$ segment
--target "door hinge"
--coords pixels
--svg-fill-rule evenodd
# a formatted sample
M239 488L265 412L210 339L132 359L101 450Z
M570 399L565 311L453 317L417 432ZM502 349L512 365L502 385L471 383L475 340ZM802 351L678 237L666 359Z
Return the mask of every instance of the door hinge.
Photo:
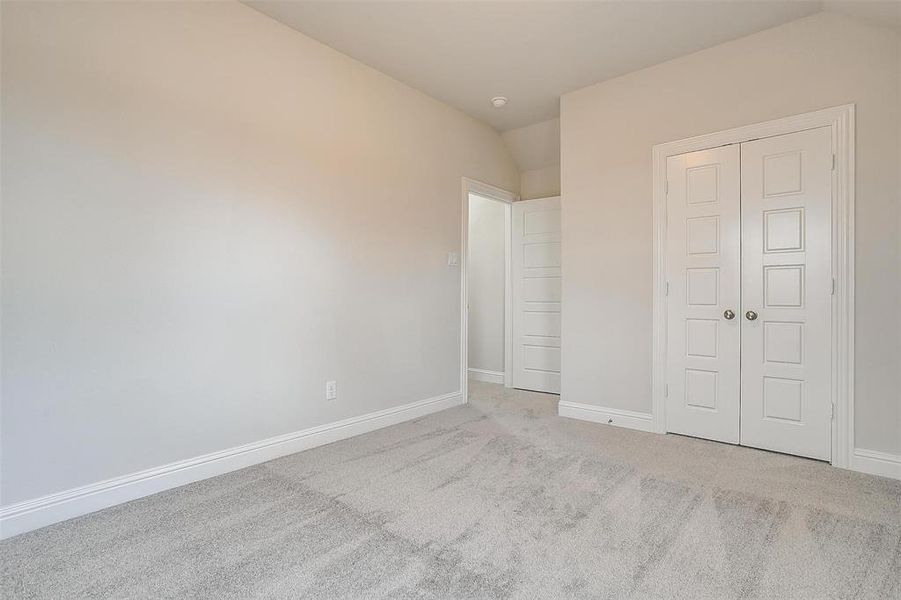
M669 295L670 285L668 281L665 284L665 286L664 295L667 296Z
M665 186L664 184L665 191L665 195L668 195L669 188L669 184L668 179L665 179Z
M835 404L833 403L830 405L831 409L830 419L834 421L835 415Z
M835 170L836 160L836 156L833 152L831 159L832 158L831 166L831 170L834 171Z
M664 396L665 398L668 397L668 384L665 384L664 387Z
M835 280L836 279L832 278L831 283L831 295L835 295Z

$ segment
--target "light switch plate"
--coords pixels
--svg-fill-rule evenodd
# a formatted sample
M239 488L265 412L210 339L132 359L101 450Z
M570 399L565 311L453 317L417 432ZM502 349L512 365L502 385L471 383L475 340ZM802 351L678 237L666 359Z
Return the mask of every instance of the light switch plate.
M447 266L460 266L460 257L459 253L455 252L449 252L447 255Z

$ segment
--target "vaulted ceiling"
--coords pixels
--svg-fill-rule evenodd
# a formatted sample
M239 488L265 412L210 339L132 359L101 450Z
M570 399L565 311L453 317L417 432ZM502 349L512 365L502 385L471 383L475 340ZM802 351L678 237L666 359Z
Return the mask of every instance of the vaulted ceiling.
M815 13L824 7L824 2L803 0L692 0L595 2L551 1L512 1L490 2L452 1L351 1L245 0L247 4L301 32L504 131L557 117L560 94ZM827 7L848 12L862 12L864 18L889 20L901 4L894 0L886 2L825 2ZM500 94L510 99L503 109L493 109L489 99Z

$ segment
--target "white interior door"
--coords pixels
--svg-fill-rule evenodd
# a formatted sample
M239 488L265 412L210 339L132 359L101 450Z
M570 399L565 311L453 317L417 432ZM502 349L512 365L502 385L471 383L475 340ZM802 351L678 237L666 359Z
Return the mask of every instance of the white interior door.
M739 443L740 385L740 295L741 287L740 160L739 145L731 145L667 158L667 344L666 423L667 431L731 443Z
M513 350L512 361L513 387L558 394L560 390L561 280L561 209L559 197L548 198L515 202L512 206L512 212Z
M741 444L826 460L831 458L830 340L830 312L832 288L831 261L832 147L830 127L746 142L741 147L742 181L742 326Z

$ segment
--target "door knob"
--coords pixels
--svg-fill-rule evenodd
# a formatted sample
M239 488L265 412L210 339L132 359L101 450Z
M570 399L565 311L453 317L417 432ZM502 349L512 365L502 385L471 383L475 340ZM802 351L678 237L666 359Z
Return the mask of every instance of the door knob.
M724 311L723 315L725 319L730 320L734 319L735 315L735 314L732 310L728 309Z
M745 316L749 321L753 321L757 319L759 315L755 312L751 310L750 310L748 311L747 311Z

